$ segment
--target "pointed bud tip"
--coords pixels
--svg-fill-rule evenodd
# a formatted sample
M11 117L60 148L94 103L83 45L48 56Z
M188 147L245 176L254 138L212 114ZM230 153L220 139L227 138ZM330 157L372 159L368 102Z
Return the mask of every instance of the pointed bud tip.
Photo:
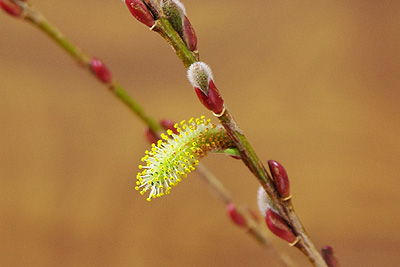
M275 186L278 192L283 198L291 196L290 195L290 184L288 176L286 171L282 165L276 161L272 160L269 160L268 163L271 174L274 181Z
M196 51L197 49L197 37L193 27L192 26L189 20L186 16L184 16L183 37L183 38L186 44L190 51Z
M112 76L109 70L102 61L94 57L91 60L91 68L94 73L99 80L104 83L110 83L112 79Z

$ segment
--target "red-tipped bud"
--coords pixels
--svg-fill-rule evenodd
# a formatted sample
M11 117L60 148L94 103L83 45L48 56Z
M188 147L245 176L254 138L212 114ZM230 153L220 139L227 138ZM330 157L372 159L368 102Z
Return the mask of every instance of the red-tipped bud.
M266 222L268 227L271 231L273 233L277 236L285 240L290 243L294 243L295 242L297 238L296 237L291 230L284 220L281 217L281 216L270 209L268 209L266 215Z
M220 95L218 90L212 80L211 80L209 84L209 89L207 94L203 93L203 91L196 87L195 88L196 93L199 99L204 106L208 109L212 111L216 114L220 114L223 110L224 104L223 100Z
M160 138L160 136L159 136L155 133L149 128L146 128L145 133L146 138L150 144L154 143L158 143L157 142Z
M0 0L0 7L7 13L12 16L20 18L23 12L21 8L22 7L20 7L12 2L8 0Z
M152 27L154 23L154 18L151 13L147 6L140 0L125 0L125 2L128 8L131 13L137 20L146 25L149 27Z
M182 37L186 44L190 51L196 51L197 49L197 37L193 27L192 26L190 22L186 16L184 16L183 27L183 35Z
M339 264L334 254L333 250L331 246L324 246L321 250L322 257L323 257L326 263L329 267L339 267Z
M172 133L178 134L178 132L176 128L174 127L175 123L173 121L166 119L164 119L160 121L160 123L165 130L171 130L174 132Z
M273 160L269 160L268 162L270 171L276 188L279 194L284 198L289 197L290 195L290 184L287 173L283 166L279 163Z
M98 59L94 57L93 57L91 61L91 68L93 72L101 82L106 83L106 84L111 82L112 78L112 76L109 70L104 64L103 62Z
M233 203L229 203L227 206L227 211L231 219L234 223L240 227L245 227L247 226L247 222L244 216L241 215L238 211Z
M218 90L214 84L211 70L208 65L203 62L195 62L188 68L187 74L188 78L192 85L195 89L197 95L202 104L208 109L212 111L216 114L220 114L224 108L224 104L223 100L220 95Z

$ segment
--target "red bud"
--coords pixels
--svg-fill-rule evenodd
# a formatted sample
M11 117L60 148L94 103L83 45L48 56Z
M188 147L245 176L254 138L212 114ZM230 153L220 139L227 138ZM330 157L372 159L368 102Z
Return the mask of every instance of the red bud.
M7 13L12 16L17 17L21 17L22 13L22 9L17 5L8 0L0 0L0 7Z
M199 99L204 106L208 109L212 111L216 114L220 114L223 110L224 105L224 102L219 93L219 92L214 83L212 79L209 82L209 86L208 90L207 95L200 89L196 87L195 88L196 93Z
M274 183L276 188L278 192L283 198L291 196L290 195L290 184L287 173L283 166L279 163L273 160L269 160L268 162L272 177L274 179Z
M149 27L152 27L154 23L154 19L150 11L147 7L143 2L144 1L136 0L125 0L125 2L128 8L131 13L137 20L146 25Z
M191 51L196 51L197 49L197 37L195 32L190 22L186 16L184 16L184 19L183 24L184 22L183 29L183 38L185 41L188 47Z
M165 130L169 130L168 129L173 131L173 133L178 134L177 129L173 126L176 124L172 121L168 119L164 119L160 121L160 123Z
M161 138L149 128L146 128L145 133L145 135L147 139L150 144L154 143L158 143L156 142Z
M295 242L297 238L296 237L291 230L284 220L281 217L281 216L270 209L268 209L266 215L266 222L268 227L271 231L273 233L277 236L285 240L290 243L291 243Z
M112 78L111 74L107 67L105 66L103 62L98 59L94 57L93 57L91 61L91 67L93 71L99 80L104 83L110 83Z
M323 257L326 263L329 267L339 267L339 264L334 254L333 250L331 246L324 246L321 250L322 257Z
M233 203L229 203L227 206L227 210L230 217L233 222L240 227L245 227L247 226L247 222L245 218L238 212L234 204Z

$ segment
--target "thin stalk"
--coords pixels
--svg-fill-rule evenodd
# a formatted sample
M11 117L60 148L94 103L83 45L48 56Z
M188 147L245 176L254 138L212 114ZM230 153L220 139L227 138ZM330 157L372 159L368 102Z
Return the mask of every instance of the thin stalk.
M241 154L242 160L249 169L256 177L276 206L280 214L300 240L294 245L303 252L314 266L328 267L316 246L312 242L296 214L291 204L287 205L281 198L277 192L273 183L272 179L259 159L254 150L241 130L233 118L233 117L226 106L222 114L216 115L235 143ZM161 15L153 26L153 30L157 32L174 48L175 52L186 68L198 60L185 44L167 20ZM151 10L156 9L159 15L163 11L159 9L155 0L146 0L146 4L149 6Z
M159 18L156 22L152 29L160 34L173 48L178 57L179 57L186 68L189 68L194 62L198 61L198 57L196 57L194 53L187 49L186 45L183 41L179 35L173 28L167 19L163 17Z
M37 27L54 41L84 68L88 70L92 75L96 76L91 69L91 57L82 51L70 41L38 11L25 2L18 0L10 0L19 6L23 9L23 18ZM159 122L148 115L136 100L131 97L123 87L118 84L114 79L109 84L105 84L112 93L123 103L148 127L155 133L159 134L164 130ZM211 173L205 166L199 164L197 167L200 175L210 188L219 198L225 204L234 202L229 192L219 180L216 176ZM245 218L249 226L248 233L260 243L268 247L270 244L264 232L247 211L238 210L239 214ZM194 58L192 53L183 51L181 59L186 61L189 67ZM287 256L281 256L282 260L286 266L293 266ZM162 29L169 29L170 26L164 18L160 24ZM176 34L172 33L168 37L175 41L171 43L176 43L180 37ZM182 50L182 43L175 47L178 51Z
M27 4L27 3L16 0L12 1L24 9L23 18L37 27L54 41L83 67L87 70L94 76L95 75L91 68L91 57L82 51L72 43L53 25L38 11ZM135 100L127 93L123 87L118 84L116 80L113 80L109 83L105 84L112 93L120 100L154 132L158 132L162 130L162 126L155 120L146 113L136 100Z

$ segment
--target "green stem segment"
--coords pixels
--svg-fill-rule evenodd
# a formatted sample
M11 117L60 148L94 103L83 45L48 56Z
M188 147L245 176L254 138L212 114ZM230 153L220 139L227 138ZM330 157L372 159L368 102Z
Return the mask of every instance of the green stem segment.
M36 26L58 44L83 67L90 71L91 74L95 75L91 70L90 57L84 53L67 39L58 29L45 19L43 15L26 4L20 1L14 1L24 9L24 19ZM143 123L149 127L153 132L158 133L162 132L163 129L159 122L148 116L138 102L136 101L114 80L111 84L107 84L110 91L141 119ZM173 46L176 51L181 51L180 56L181 60L185 62L185 66L188 67L197 60L194 54L190 51L183 48L187 47L180 37L165 18L161 18L157 23L157 27L155 28L161 35L164 31L171 33L164 36L164 38ZM223 201L224 202L231 202L233 201L229 193L215 176L210 173L204 166L199 165L198 168L201 173L203 178ZM257 240L264 244L269 243L258 227L252 227L251 234L256 237ZM248 216L248 222L253 220Z
M321 255L307 234L301 222L294 211L290 201L289 205L283 201L276 190L271 177L261 162L246 138L230 113L228 109L226 109L222 116L219 117L220 121L227 131L227 132L235 143L241 155L243 161L259 181L276 206L280 214L291 227L293 231L299 239L299 242L294 245L303 252L315 266L327 266Z
M114 84L112 88L110 88L119 99L142 120L144 124L148 126L154 133L157 133L163 131L163 129L159 122L154 119L145 113L145 112L138 102L133 99L122 87L115 83Z
M28 5L26 2L17 0L10 0L14 3L21 7L24 12L24 19L32 23L44 32L69 54L83 66L93 74L90 63L91 58L70 42L59 30L46 20L42 14ZM198 54L191 52L181 38L172 27L166 18L162 16L162 11L158 11L160 15L153 29L163 36L172 47L187 69L192 64L199 60ZM115 81L107 85L110 90L119 99L145 123L153 132L158 133L162 131L162 126L155 120L146 114L139 104ZM242 155L250 155L249 160L243 160L256 176L265 182L269 180L262 175L265 172L254 171L251 163L255 163L259 162L254 152L251 148L243 134L238 134L239 131L233 131L226 125L233 124L229 121L229 117L224 115L220 118L221 122L225 127L232 138L240 149ZM224 202L231 201L231 198L221 184L213 189L223 196ZM263 236L257 227L253 227L250 232L262 243L266 244L268 241ZM201 167L205 180L212 184L217 179L212 175L212 179L206 175L208 172L205 167ZM147 3L152 3L152 0L146 0ZM159 5L153 5L158 9ZM263 183L264 185L271 183Z
M86 54L68 40L60 31L44 18L44 16L36 10L32 8L25 3L19 3L20 1L15 2L24 8L24 19L30 22L44 32L79 63L83 67L96 77L91 67L91 57ZM155 133L161 132L163 129L161 125L154 119L150 117L134 99L114 80L106 85L110 90L120 100L133 112Z
M41 19L39 21L35 23L35 20L29 20L32 22L36 25L45 33L52 39L55 41L67 52L75 59L81 64L87 67L90 67L90 60L89 56L84 53L78 48L71 43L68 39L66 39L62 33L41 16L40 15Z
M240 152L243 161L250 170L256 177L264 188L272 200L276 205L281 215L284 219L291 227L294 233L299 237L299 241L295 246L301 250L309 259L314 266L326 267L327 266L320 253L307 234L303 226L294 211L291 202L288 204L284 202L277 192L273 183L272 179L266 169L261 162L247 139L234 120L227 107L224 112L218 118L227 131L229 135L235 143ZM153 29L157 32L172 46L186 68L190 68L190 65L198 61L198 57L191 52L180 37L172 27L166 18L162 16L158 18ZM152 9L157 7L151 6L152 0L148 0Z
M186 68L188 68L194 63L198 61L198 55L196 55L191 51L187 47L179 35L173 28L167 19L161 16L156 22L152 29L160 34L173 48L178 57L179 57Z

